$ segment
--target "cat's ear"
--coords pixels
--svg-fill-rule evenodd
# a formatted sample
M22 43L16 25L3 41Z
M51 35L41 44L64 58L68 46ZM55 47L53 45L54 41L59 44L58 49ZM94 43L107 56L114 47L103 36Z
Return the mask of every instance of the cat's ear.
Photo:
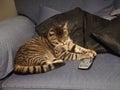
M67 21L63 24L59 25L59 27L63 28L67 28L68 24L68 21Z
M65 22L59 25L59 27L63 28L67 28L68 22L68 21Z
M63 28L64 35L68 36L68 22L65 22Z
M54 28L50 28L49 31L48 36L51 36L56 35Z
M64 24L63 28L66 28L66 30L68 26L68 22L67 20Z

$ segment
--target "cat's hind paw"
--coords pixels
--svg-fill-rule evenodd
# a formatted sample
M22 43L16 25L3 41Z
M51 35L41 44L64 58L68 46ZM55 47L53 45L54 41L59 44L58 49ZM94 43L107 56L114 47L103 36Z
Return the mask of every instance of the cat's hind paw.
M52 62L55 68L58 68L66 64L65 63L62 59L54 59L53 62Z

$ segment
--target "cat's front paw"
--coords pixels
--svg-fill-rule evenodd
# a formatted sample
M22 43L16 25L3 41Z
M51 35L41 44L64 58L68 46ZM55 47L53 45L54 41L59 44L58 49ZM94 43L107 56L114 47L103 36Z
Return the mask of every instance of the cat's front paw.
M85 53L87 54L89 58L94 59L96 57L97 53L93 50L89 50Z
M96 51L92 50L90 50L87 52L93 54L94 58L97 54Z

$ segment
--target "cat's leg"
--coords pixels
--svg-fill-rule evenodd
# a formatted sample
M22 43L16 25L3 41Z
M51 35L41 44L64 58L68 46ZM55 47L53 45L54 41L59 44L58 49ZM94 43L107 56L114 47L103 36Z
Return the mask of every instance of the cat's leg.
M83 54L86 53L90 53L94 55L95 57L97 55L95 51L93 50L92 50L85 48L73 43L70 39L69 42L65 45L68 45L64 47L66 48L67 47L66 51L67 50L69 50L71 52L79 53Z
M65 63L63 60L59 59L53 59L53 61L46 61L46 63L43 63L45 64L41 66L43 67L42 70L43 68L42 72L47 72L58 68L66 64Z
M65 65L65 64L64 60L56 58L54 59L53 59L52 63L56 69L57 68L58 68L64 65Z
M70 50L66 50L62 47L58 47L55 49L55 53L56 57L61 59L65 61L68 60L80 60L88 58L94 58L94 54L93 53L84 51L84 53L80 51L78 51L79 49L79 47L72 47L75 49L73 50L74 49Z
M56 56L61 59L65 61L72 60L77 60L90 59L94 59L94 57L95 57L93 53L85 52L87 53L77 53L79 52L75 53L77 52L64 51L58 51L60 52L56 52Z
M80 53L78 52L85 54L85 53L88 54L88 53L92 55L90 56L94 56L94 57L98 54L93 50L92 50L82 47L78 45L75 45L75 47L74 51Z
M78 52L77 57L77 59L81 60L86 59L94 59L95 57L96 56L92 53L88 51L89 52L82 53L84 54L79 54Z

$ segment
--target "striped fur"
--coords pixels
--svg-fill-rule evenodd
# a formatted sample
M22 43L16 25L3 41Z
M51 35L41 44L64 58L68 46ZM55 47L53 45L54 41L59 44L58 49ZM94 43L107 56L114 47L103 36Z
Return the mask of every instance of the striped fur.
M82 60L86 58L94 58L96 56L96 52L88 49L86 49L77 45L73 43L68 34L67 23L64 24L59 26L60 27L55 28L51 28L48 33L47 37L43 36L39 36L34 38L29 41L28 41L23 45L20 47L16 55L14 63L14 72L18 74L30 74L46 72L57 68L63 66L67 60Z

